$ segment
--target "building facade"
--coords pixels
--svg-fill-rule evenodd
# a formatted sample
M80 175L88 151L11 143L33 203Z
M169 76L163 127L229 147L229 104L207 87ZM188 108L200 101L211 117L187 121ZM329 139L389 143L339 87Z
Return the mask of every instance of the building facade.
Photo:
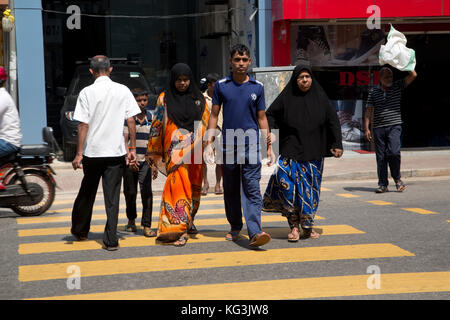
M450 127L448 119L450 115L450 96L447 92L445 76L450 70L450 0L347 0L343 1L321 0L272 0L272 40L273 48L272 65L278 68L275 77L283 77L283 67L289 72L290 66L305 63L310 65L335 106L341 121L344 143L348 149L364 149L371 148L364 143L362 122L369 88L379 83L378 72L380 68L378 56L380 46L385 44L391 25L406 35L408 47L416 50L416 70L419 76L405 92L402 104L403 130L403 147L417 148L450 146ZM407 76L405 72L393 72L396 79Z
M450 0L347 0L343 1L323 0L169 0L163 1L137 0L8 0L8 6L13 9L16 26L13 32L5 36L13 40L4 52L3 64L10 63L13 78L17 70L17 83L10 84L17 97L25 143L41 143L42 126L53 126L56 137L60 140L59 119L64 98L61 94L69 85L78 63L98 54L138 61L147 75L148 80L157 92L164 88L170 68L175 62L184 62L190 65L198 81L212 71L224 76L229 72L228 51L231 45L239 42L248 45L252 52L253 70L258 79L265 83L267 107L283 88L296 64L306 63L311 65L317 78L325 89L339 113L347 149L371 149L365 144L362 134L362 122L368 90L379 82L378 50L385 41L391 24L406 35L409 47L416 51L418 77L405 93L402 106L404 123L403 147L444 147L450 145L449 115L450 99L446 89L445 75L450 71ZM395 78L405 77L403 72L395 72Z

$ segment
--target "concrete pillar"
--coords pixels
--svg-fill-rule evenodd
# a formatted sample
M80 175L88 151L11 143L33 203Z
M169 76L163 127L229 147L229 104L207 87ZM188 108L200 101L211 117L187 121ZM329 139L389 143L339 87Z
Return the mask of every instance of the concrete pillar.
M258 0L258 49L259 59L258 63L259 67L267 67L272 65L272 0Z
M43 35L42 12L41 1L35 0L14 0L14 7L16 28L17 70L18 92L18 105L20 116L23 139L23 144L37 144L42 143L42 128L47 125L46 114L45 73L44 60Z

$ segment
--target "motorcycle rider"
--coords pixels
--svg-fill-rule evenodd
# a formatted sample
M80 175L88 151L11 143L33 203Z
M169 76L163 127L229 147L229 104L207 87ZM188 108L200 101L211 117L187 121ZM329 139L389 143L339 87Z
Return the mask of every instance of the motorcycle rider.
M9 93L4 87L8 76L4 68L0 66L0 162L3 157L6 157L13 153L17 152L20 148L22 140L22 135L21 131L19 114L14 101ZM0 181L0 192L7 188Z

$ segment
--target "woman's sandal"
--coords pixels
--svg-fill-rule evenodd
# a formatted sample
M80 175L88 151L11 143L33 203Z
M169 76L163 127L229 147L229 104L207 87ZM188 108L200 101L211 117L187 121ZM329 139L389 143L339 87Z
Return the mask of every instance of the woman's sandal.
M144 227L143 233L145 237L156 237L156 233L155 231L150 229L149 227Z
M300 238L300 231L298 227L293 227L288 235L288 241L291 242L298 242Z
M305 239L309 238L314 239L318 239L320 236L320 234L316 232L313 228L303 228L304 236L303 238Z
M198 231L194 224L193 224L188 228L187 233L188 234L198 234Z
M177 247L181 247L185 245L188 239L187 235L185 234L184 234L176 241L175 241L173 245Z
M234 241L238 240L240 232L241 231L230 231L226 234L225 239L228 241Z

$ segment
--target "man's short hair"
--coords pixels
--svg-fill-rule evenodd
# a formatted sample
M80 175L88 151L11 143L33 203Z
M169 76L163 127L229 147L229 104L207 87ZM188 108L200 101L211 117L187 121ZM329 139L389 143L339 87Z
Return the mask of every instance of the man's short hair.
M245 55L245 54L250 57L250 51L248 47L246 45L242 44L237 44L233 45L230 51L230 55L231 59L237 52L240 55Z
M390 71L392 73L393 73L391 69L392 68L390 68L386 66L385 66L381 68L379 72L379 76L381 77L384 73Z
M217 81L221 78L220 77L217 73L211 73L206 76L206 83L212 83Z
M99 55L93 57L90 62L90 69L92 69L94 73L99 73L108 72L111 66L110 60L107 56Z
M138 97L139 96L144 95L148 96L149 93L148 90L146 90L142 88L136 88L132 90L132 92L134 96L134 97Z

